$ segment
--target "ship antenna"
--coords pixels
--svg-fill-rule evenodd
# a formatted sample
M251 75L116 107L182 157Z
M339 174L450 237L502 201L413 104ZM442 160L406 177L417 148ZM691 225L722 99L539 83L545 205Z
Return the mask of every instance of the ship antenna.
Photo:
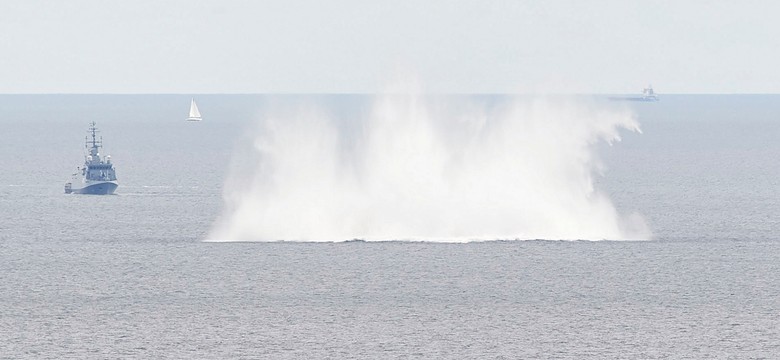
M99 142L96 137L97 130L95 121L91 121L90 127L88 131L91 135L92 139L91 142L91 146L90 155L95 156L98 154L97 148L101 145L102 139ZM88 138L87 137L87 142L86 147L89 148L90 142Z
M96 143L96 123L93 121L90 128L91 132L92 140L92 146L95 147Z

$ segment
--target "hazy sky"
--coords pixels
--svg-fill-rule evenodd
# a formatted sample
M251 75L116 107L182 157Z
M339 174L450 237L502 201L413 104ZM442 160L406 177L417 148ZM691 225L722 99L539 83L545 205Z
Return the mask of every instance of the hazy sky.
M121 1L95 0L7 0L0 2L0 93L368 93L382 91L388 82L413 76L426 92L441 93L634 93L651 82L659 93L780 93L780 1L717 1L691 0L494 1L372 0L339 1L301 0L247 1L231 0L143 0Z

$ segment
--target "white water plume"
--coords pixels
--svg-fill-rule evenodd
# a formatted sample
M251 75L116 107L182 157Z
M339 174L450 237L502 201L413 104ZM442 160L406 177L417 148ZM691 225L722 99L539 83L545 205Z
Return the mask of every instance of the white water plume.
M214 241L338 241L354 239L379 240L467 241L505 239L647 239L650 235L641 220L624 221L605 194L594 187L594 178L600 169L594 146L599 142L620 141L619 130L640 131L632 112L572 98L518 98L493 104L470 97L429 97L414 95L378 95L370 109L357 121L350 122L314 108L272 111L261 118L255 140L231 172L225 186L225 210L208 237Z

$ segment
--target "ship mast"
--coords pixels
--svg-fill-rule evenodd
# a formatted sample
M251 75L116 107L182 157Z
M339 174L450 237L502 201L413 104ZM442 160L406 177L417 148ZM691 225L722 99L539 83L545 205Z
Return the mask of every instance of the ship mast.
M93 158L93 160L99 160L99 149L102 145L102 137L99 141L96 135L98 131L96 127L96 123L94 120L90 125L88 132L91 136L91 141L87 135L85 147L89 149L89 153Z

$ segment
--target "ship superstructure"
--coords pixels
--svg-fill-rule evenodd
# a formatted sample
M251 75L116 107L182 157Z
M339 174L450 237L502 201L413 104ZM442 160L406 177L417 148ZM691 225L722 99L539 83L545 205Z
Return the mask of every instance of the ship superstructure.
M645 101L658 101L660 100L658 96L659 95L656 95L652 87L652 85L651 85L646 88L643 89L643 93L642 100Z
M100 151L102 147L102 137L98 140L97 133L99 132L96 127L94 120L90 125L85 143L86 152L84 166L78 168L79 171L73 175L71 181L65 184L65 193L90 194L100 195L113 194L118 186L115 170L110 156L102 157Z
M648 87L643 89L642 95L641 97L637 96L621 96L609 97L610 100L617 101L634 101L651 102L655 102L660 101L659 97L654 91L651 84Z

